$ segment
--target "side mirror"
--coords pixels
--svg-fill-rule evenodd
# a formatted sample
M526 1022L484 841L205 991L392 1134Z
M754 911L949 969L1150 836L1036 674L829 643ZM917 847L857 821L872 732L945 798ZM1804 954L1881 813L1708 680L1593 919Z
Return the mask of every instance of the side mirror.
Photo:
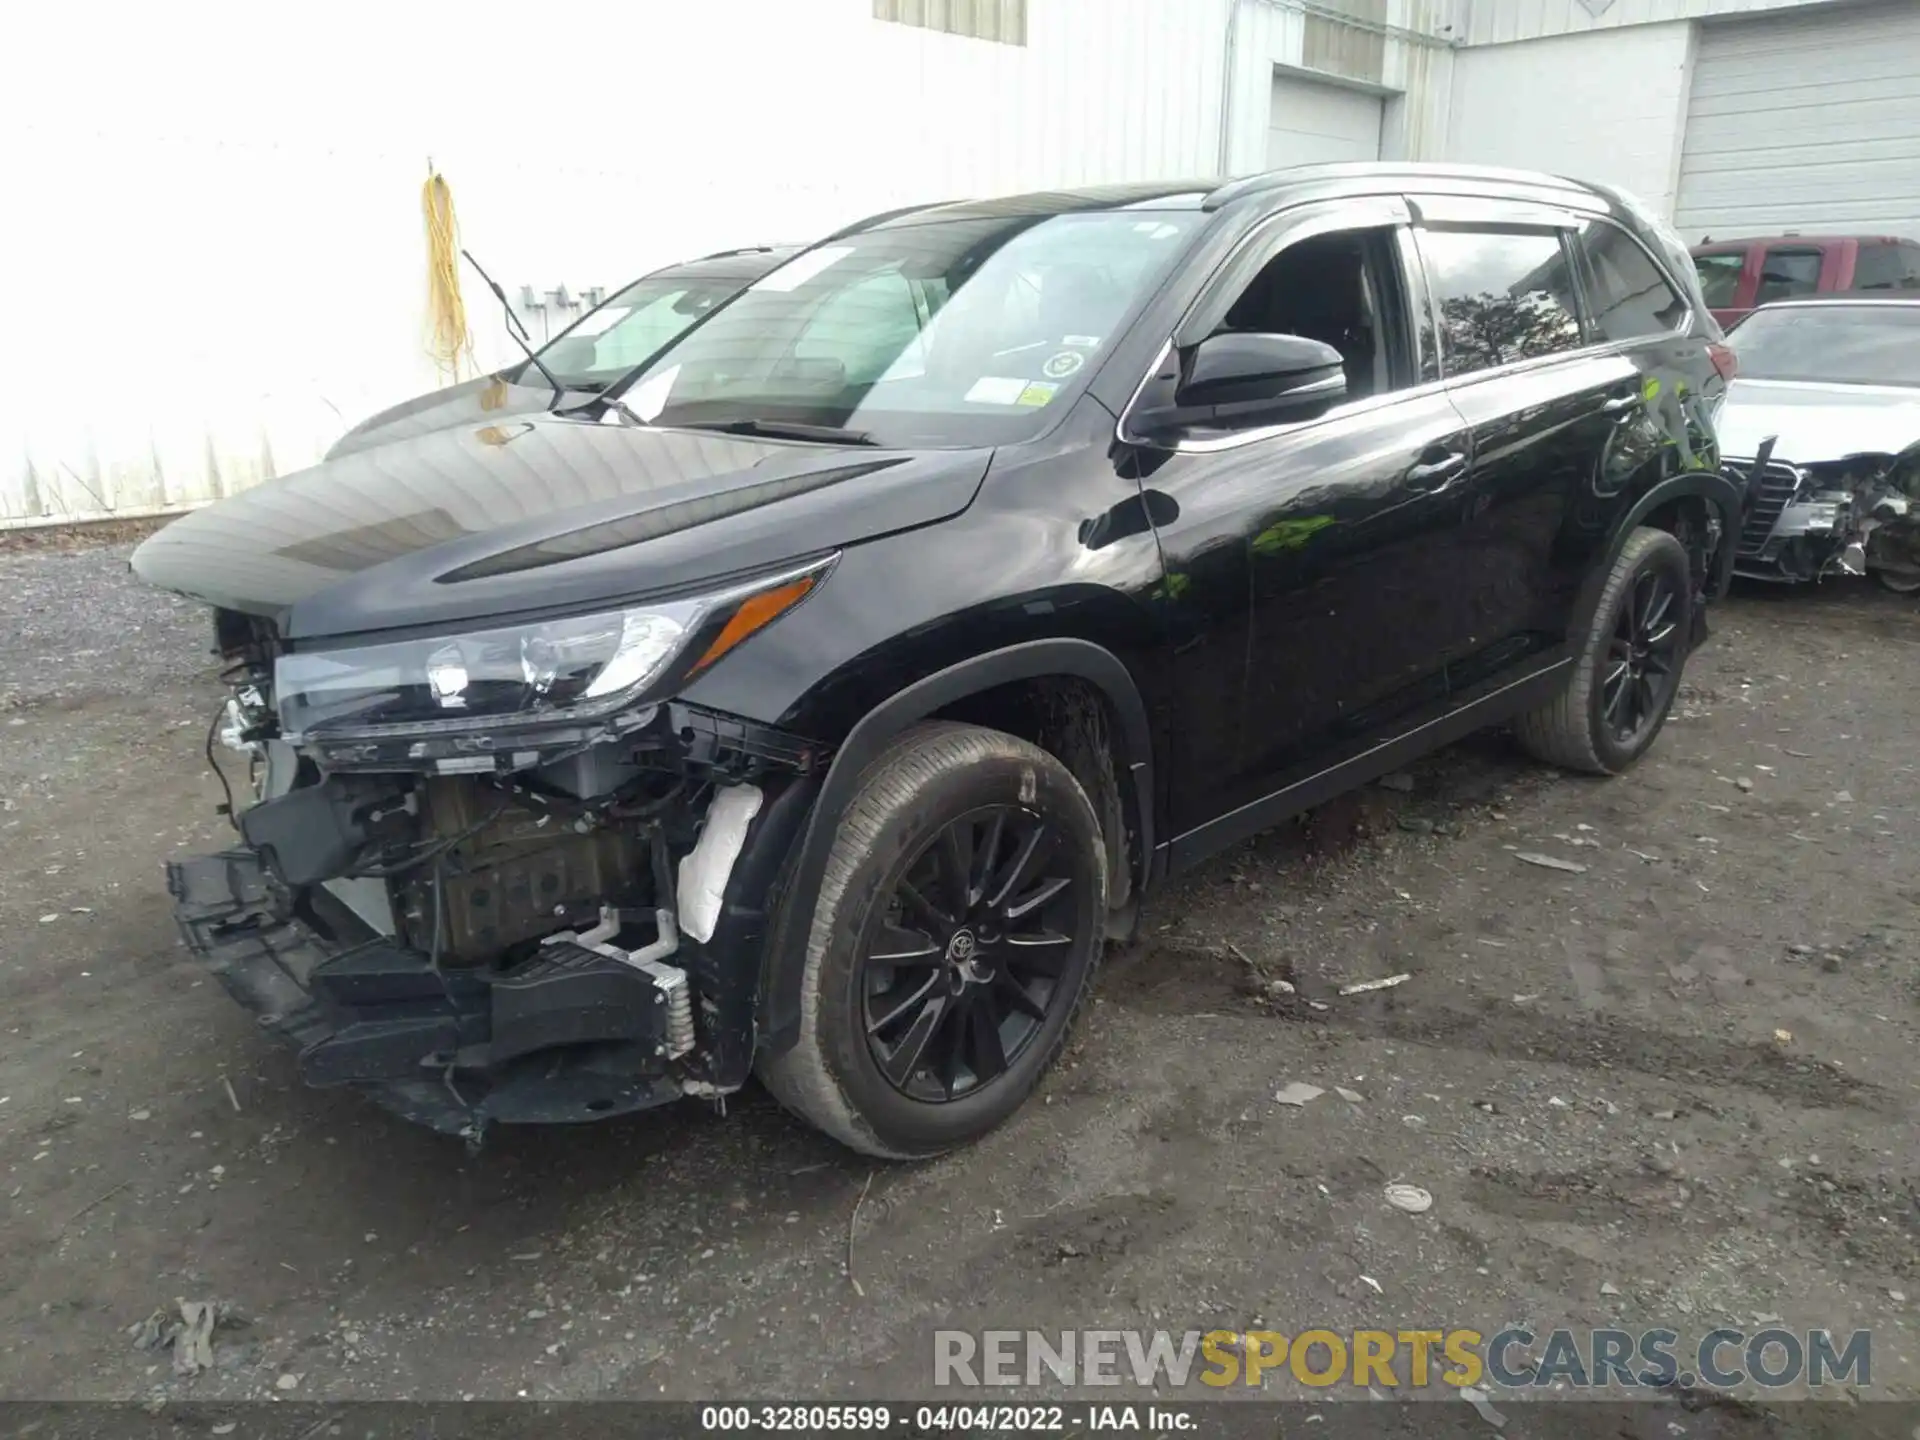
M1347 387L1344 358L1336 348L1317 340L1285 334L1228 332L1215 335L1177 355L1177 370L1171 365L1149 382L1134 417L1144 434L1196 427L1241 427L1311 417L1344 399Z
M1229 332L1215 335L1193 348L1174 397L1180 407L1257 405L1285 409L1320 407L1344 397L1346 384L1343 356L1330 345L1308 338L1283 334Z

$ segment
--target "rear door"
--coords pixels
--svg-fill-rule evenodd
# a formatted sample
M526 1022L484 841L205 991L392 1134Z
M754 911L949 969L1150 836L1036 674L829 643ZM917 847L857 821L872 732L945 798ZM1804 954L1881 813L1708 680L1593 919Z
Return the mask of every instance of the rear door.
M1471 429L1474 459L1454 606L1463 607L1469 632L1448 671L1455 703L1470 701L1557 658L1567 636L1573 593L1618 497L1600 471L1616 427L1643 404L1639 367L1616 348L1597 343L1583 311L1575 237L1582 217L1544 206L1448 197L1413 197L1420 224L1415 231L1435 309L1446 390Z

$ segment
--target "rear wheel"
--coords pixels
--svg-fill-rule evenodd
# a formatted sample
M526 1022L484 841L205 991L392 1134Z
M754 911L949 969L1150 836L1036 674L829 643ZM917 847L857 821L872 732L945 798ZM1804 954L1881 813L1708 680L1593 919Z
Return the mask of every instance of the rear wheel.
M1059 1051L1088 990L1101 945L1107 904L1106 850L1092 806L1071 773L1046 751L999 731L941 723L911 730L873 765L841 821L811 921L803 984L801 1034L792 1049L760 1061L761 1080L787 1108L854 1149L894 1159L927 1156L968 1143L998 1125L1023 1103Z
M1617 774L1631 766L1649 749L1664 724L1677 694L1691 632L1694 597L1688 552L1672 534L1643 527L1630 535L1608 576L1578 658L1561 694L1549 703L1519 717L1513 724L1517 739L1534 757L1571 769L1600 774Z
M1870 568L1869 573L1874 581L1883 588L1895 594L1902 595L1920 594L1920 575L1897 573L1878 568Z

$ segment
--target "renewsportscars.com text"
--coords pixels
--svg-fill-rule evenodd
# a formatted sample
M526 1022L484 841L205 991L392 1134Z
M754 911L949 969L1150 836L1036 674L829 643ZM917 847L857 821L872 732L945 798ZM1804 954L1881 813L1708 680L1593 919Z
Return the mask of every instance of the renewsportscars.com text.
M1423 1388L1434 1381L1457 1389L1493 1385L1509 1389L1566 1385L1576 1388L1665 1389L1677 1385L1729 1389L1749 1384L1770 1388L1871 1383L1871 1333L1857 1330L1837 1339L1831 1331L1715 1329L1689 1342L1671 1329L1534 1332L1513 1327L1490 1335L1464 1328L1336 1331L1315 1328L1290 1335L1273 1331L935 1331L934 1384L941 1387L1035 1386L1050 1383L1078 1386L1259 1386L1288 1377L1313 1387Z

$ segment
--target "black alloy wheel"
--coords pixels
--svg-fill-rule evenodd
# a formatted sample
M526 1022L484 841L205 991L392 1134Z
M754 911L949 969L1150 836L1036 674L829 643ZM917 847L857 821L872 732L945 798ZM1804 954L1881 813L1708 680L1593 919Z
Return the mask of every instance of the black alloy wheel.
M1634 748L1647 730L1663 719L1679 679L1681 639L1679 594L1671 571L1663 567L1648 567L1635 576L1628 587L1609 642L1601 682L1601 713L1615 743L1626 749Z
M940 1104L972 1095L1005 1075L1042 1033L1057 1006L1072 1003L1071 987L1061 984L1080 943L1072 858L1059 830L1035 811L1012 803L973 808L942 827L906 865L862 938L859 979L863 1024L872 1060L890 1085L911 1100Z

